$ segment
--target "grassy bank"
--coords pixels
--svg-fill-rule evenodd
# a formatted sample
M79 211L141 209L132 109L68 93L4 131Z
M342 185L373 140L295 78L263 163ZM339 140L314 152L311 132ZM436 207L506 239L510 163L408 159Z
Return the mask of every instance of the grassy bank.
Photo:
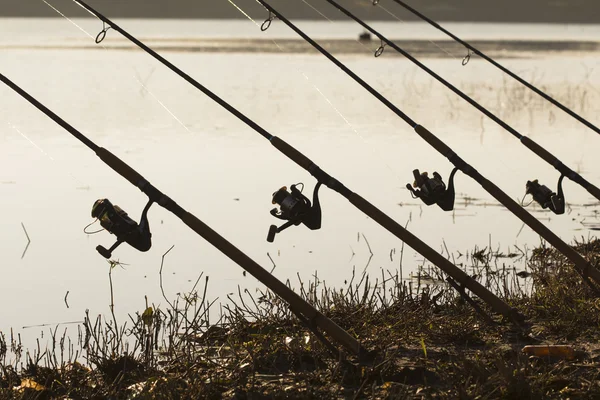
M50 348L25 351L15 337L0 336L0 399L92 398L139 399L217 398L250 399L418 398L483 399L600 398L600 347L598 343L600 316L600 301L597 294L561 255L548 248L539 248L530 253L526 271L517 272L503 265L509 256L484 249L471 253L465 264L468 271L528 318L521 326L494 316L490 319L478 313L432 270L422 271L418 279L404 281L397 275L385 271L378 279L361 276L352 276L343 288L331 289L316 281L300 285L302 295L362 342L370 352L366 359L360 360L334 354L288 311L284 304L267 292L253 295L242 290L219 309L205 299L207 281L198 281L191 293L181 295L164 310L149 306L119 325L113 317L107 320L87 316L74 343L54 329ZM569 344L577 351L572 359L528 356L521 351L524 346L534 344ZM600 256L600 240L575 245L595 266ZM210 313L219 313L219 322L213 326L207 323Z

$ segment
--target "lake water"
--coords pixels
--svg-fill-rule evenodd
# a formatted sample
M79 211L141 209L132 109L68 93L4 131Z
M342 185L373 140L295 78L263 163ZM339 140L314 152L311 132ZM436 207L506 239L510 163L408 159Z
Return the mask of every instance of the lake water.
M283 231L272 245L265 240L269 225L280 222L269 215L272 193L282 186L304 181L310 194L315 183L309 175L272 148L267 141L146 54L114 48L126 44L115 31L109 31L104 50L65 19L30 20L0 19L0 71L97 143L121 157L156 186L268 269L283 281L311 280L314 274L334 287L366 267L370 254L365 238L374 254L366 270L374 275L399 269L401 242L330 190L322 189L323 228L313 232L302 226ZM350 188L365 197L434 248L469 265L464 255L476 246L511 251L539 246L540 238L496 202L472 180L458 173L456 211L448 213L413 200L405 187L415 168L448 176L452 165L427 145L407 125L323 57L314 52L282 53L182 51L177 44L212 39L259 38L261 33L250 21L150 21L124 20L119 24L135 35L167 47L164 56L272 133L285 139ZM0 332L12 327L29 335L44 328L21 329L31 325L81 320L87 308L92 315L109 313L108 263L94 250L98 243L108 247L115 237L105 232L87 236L82 229L93 220L89 214L94 200L107 197L137 220L147 199L102 163L88 149L5 86L0 86L0 185L2 270ZM375 42L366 46L363 54L338 54L341 60L419 123L429 128L483 174L520 202L527 182L536 178L556 191L557 172L522 146L516 139L401 57L372 58ZM144 310L144 295L152 303L164 305L159 285L160 257L174 244L165 261L163 275L165 294L170 298L189 291L201 272L210 277L208 297L223 300L239 286L252 290L263 286L158 205L149 211L154 245L148 253L139 253L123 244L113 255L127 266L113 270L116 316L122 321L128 313ZM600 184L599 139L596 134L504 76L487 63L474 57L466 67L461 66L462 53L422 60L520 131L538 142L593 183ZM504 55L501 62L598 125L600 106L600 53L573 51ZM556 216L532 204L528 209L566 241L596 236L592 228L599 225L597 201L582 188L565 179L564 187L569 205L566 215ZM598 39L599 26L451 24L450 28L468 38L494 40L517 38L578 41ZM353 39L361 30L350 23L299 22L308 34L325 39ZM377 23L376 27L393 38L439 40L440 36L423 24ZM424 264L423 257L405 247L402 267L404 278ZM269 38L294 38L284 25L276 22L265 35ZM95 37L102 24L88 18L74 22ZM508 259L500 261L522 268L523 263ZM27 240L22 223L32 240L25 253Z

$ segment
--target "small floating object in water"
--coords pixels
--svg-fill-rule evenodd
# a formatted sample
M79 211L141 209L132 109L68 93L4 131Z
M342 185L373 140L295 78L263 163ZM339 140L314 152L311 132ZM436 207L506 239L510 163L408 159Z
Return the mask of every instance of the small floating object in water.
M528 345L523 348L522 352L531 356L542 357L554 357L566 359L570 360L575 358L575 352L572 346L566 345Z
M371 39L371 35L370 33L365 31L359 35L359 41L370 41Z

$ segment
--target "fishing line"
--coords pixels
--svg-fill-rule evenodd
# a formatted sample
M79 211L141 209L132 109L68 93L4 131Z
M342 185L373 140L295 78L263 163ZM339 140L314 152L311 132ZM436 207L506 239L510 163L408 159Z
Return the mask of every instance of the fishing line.
M527 194L525 194L521 200L520 202L521 206L525 208L526 207L527 207L533 203L534 202L533 198L526 206L524 203L525 197L526 199Z
M305 0L302 0L302 2L312 9L317 13L327 20L328 22L333 23L335 22L329 18L319 10ZM366 46L366 44L355 38L353 39L364 48L370 52L373 52L370 48ZM380 55L383 51L383 42L381 46L376 50L376 55L378 51ZM259 0L254 0L256 1L260 4Z
M331 22L331 21L328 17L315 7L311 5L311 4L304 0L302 0L302 1L316 12L322 16L324 18Z
M304 3L324 18L331 24L335 24L335 22L329 18L306 0L302 0ZM372 53L372 49L366 46L366 44L355 38L354 40L358 43L370 53ZM382 45L376 50L375 54L380 54L383 52L384 44L382 40ZM371 145L373 151L379 153L379 151ZM393 174L399 179L400 179L396 172L392 170ZM386 166L391 170L391 168L386 162ZM434 42L430 40L430 42L437 46L439 48ZM374 2L379 0L373 0L375 6L377 4ZM259 0L254 0L256 1L260 4ZM362 139L367 143L366 139ZM500 161L506 166L502 160ZM440 49L445 52L441 47ZM515 169L509 168L510 169L514 170ZM399 20L403 22L405 21ZM451 57L453 56L449 54Z
M302 0L304 3L324 18L330 23L335 24L335 22L329 18L306 0ZM428 41L433 44L452 58L459 58L449 53L431 40ZM507 165L500 157L499 161L503 164L505 168L514 172L517 172L517 170L511 166ZM371 49L364 43L359 40L355 39L355 41L365 48L369 53L372 53L372 49ZM384 46L384 42L382 40L382 45L377 49L375 53L380 55L383 51ZM400 21L404 23L404 21L399 18L380 5L380 7L384 9L389 13ZM396 172L392 170L390 166L386 162L386 165L392 172L398 179L399 177ZM377 149L372 145L371 146L373 152L379 153ZM374 5L378 5L378 0L372 0ZM364 142L369 144L366 139L363 138ZM254 0L256 1L260 4L259 0Z
M305 0L302 0L304 3L331 23L335 22L329 18L315 7L309 3ZM445 53L451 58L458 58L457 56L449 53L449 52L442 48L436 43L431 40L428 41ZM401 19L394 14L389 11L382 6L379 6L400 22L405 23L405 21ZM383 53L384 45L382 42L382 45L376 50L376 54L381 55ZM356 43L357 42L370 51L372 51L364 43L359 40L355 39ZM379 0L372 0L374 6L379 4Z
M302 75L307 82L313 87L325 101L337 114L344 122L364 143L368 145L376 159L383 163L392 175L397 179L401 179L397 172L385 161L383 156L379 150L366 139L348 119L321 90L316 84L314 84L305 72L297 67L297 62L293 62L298 73ZM261 24L257 22L232 0L226 0L232 5L253 23L263 31L267 29L263 29L267 20ZM282 54L285 54L285 52L276 39L272 38L271 40Z
M40 327L55 326L59 325L78 324L82 324L86 322L84 321L72 321L68 322L50 323L34 325L23 326L22 329L27 329Z
M413 121L410 121L411 126L413 126L417 124ZM254 0L258 3L264 6L259 0ZM405 116L409 121L410 119L411 118L407 118L409 117L405 115ZM361 43L362 46L365 46L363 45L365 44ZM406 122L406 119L405 120Z
M58 162L53 157L40 146L37 144L30 138L26 135L16 126L9 121L7 121L7 124L18 133L32 145L37 149L49 159L54 162ZM70 172L66 172L77 184L81 188L90 187L89 185L84 183Z
M56 161L52 156L39 146L32 140L22 132L13 124L9 121L8 120L7 124L24 138L31 144L52 161Z
M378 0L371 1L375 7L376 5L398 21L404 24L408 23L396 15L383 6ZM452 53L443 48L434 41L432 39L428 39L428 41L451 58L455 58L455 59L459 60L462 58ZM471 54L469 49L468 54L462 60L462 65L465 66L468 64L468 60L470 60Z
M306 0L302 0L304 3L324 18L330 23L335 24L335 22L329 18L323 13L314 6L309 3ZM375 146L371 144L352 127L356 134L358 134L365 143L369 144L373 153L376 155L382 156ZM388 163L380 159L380 161L385 163L386 167L391 171L396 178L400 179L398 173L391 168ZM364 43L359 40L353 39L358 43L370 53L372 53L372 49L371 49ZM508 166L500 157L499 161L508 169L517 172L512 166ZM376 50L376 54L381 54L384 45L382 40L382 45ZM434 42L430 40L431 43L437 46ZM444 49L440 48L442 51L446 51ZM342 115L342 118L346 119ZM449 54L452 58L453 56ZM329 102L329 99L326 100ZM405 21L399 20L403 22ZM256 1L260 4L257 0Z
M457 60L461 60L461 65L466 66L470 60L472 54L469 48L467 55L461 59L462 58L455 54L448 51L439 45L433 39L428 39L428 41L440 50L446 54L449 58L453 58ZM383 10L388 14L393 17L398 21L404 24L408 23L407 22L392 12L382 5L381 6L380 0L371 0L373 5L373 6L377 6ZM503 158L496 158L506 169L516 173L517 169L508 164L504 162ZM482 132L484 129L482 126Z
M153 97L163 109L181 125L188 133L192 133L188 127L154 94L138 77L134 75L133 77L143 89ZM43 2L68 21L90 38L94 40L96 44L100 45L104 49L108 51L109 49L101 43L103 41L98 39L100 34L95 37L89 33L83 28L76 23L55 7L46 0L40 0ZM97 17L84 7L75 2L76 4L87 12L95 17ZM106 28L104 24L101 33L104 32L104 37L110 27Z
M334 24L335 22L329 18L306 0L302 0L304 3L324 18L330 23ZM500 157L499 161L505 168L514 172L517 172L517 170L511 166L507 165ZM433 44L452 58L459 58L449 53L431 40L428 41ZM359 40L355 39L355 41L364 47L367 51L371 53L373 51L364 43ZM382 45L376 50L375 54L381 55L383 51L384 46L384 42L382 40ZM388 11L392 15L400 21L404 23L404 21ZM378 0L373 0L373 5L377 5ZM395 171L392 171L394 175L398 178L400 178ZM377 151L374 147L372 151L376 152ZM391 168L386 162L386 166L391 169ZM379 7L384 8L383 5ZM364 138L363 140L368 143Z
M101 232L105 230L105 228L96 231L88 232L87 229L88 228L100 220L97 217L95 220L87 225L83 228L83 232L89 235L96 234Z
M306 0L302 0L305 4L328 21L329 22L335 24L335 22L329 18L327 16ZM450 53L441 47L436 43L430 39L427 40L440 50L445 53L451 58L454 58L461 59L455 55ZM382 42L381 46L375 51L376 57L379 57L383 52L386 44ZM405 24L405 21L401 19L386 9L383 8L383 6L379 6L399 21ZM365 43L355 38L353 39L370 52L372 51ZM372 0L374 4L372 5L377 5L379 0Z

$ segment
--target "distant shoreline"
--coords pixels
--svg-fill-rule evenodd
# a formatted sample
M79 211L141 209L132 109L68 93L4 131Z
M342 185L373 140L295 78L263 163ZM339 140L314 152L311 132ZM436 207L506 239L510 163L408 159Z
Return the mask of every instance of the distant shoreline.
M529 23L591 24L600 24L600 0L455 0L406 0L406 2L434 20L445 22L506 22ZM125 1L87 0L90 5L111 18L212 19L231 19L246 18L227 0L129 0ZM2 0L0 7L0 17L56 17L57 13L41 1ZM341 5L347 8L361 18L371 20L395 20L379 6L373 6L370 0L338 0ZM289 18L319 20L324 18L302 1L271 0L271 4ZM70 0L51 0L50 3L70 17L90 17L87 12ZM235 0L236 4L254 18L267 17L266 11L253 0ZM306 0L330 19L341 20L347 19L341 13L322 0ZM419 19L390 0L381 0L380 4L407 22Z
M274 46L272 39L167 39L143 38L144 42L150 44L153 49L160 52L180 52L233 53L318 54L308 43L300 39L277 39L278 46ZM588 41L561 42L555 41L515 40L477 40L470 42L487 54L495 58L531 57L535 54L600 53L600 42ZM434 43L427 40L394 40L399 46L414 56L429 58L460 58L464 56L464 47L452 41L439 40ZM318 41L328 51L339 54L371 56L370 50L375 50L379 42L374 40L361 42L349 39L323 39ZM87 44L83 42L73 42L64 44L54 44L34 45L28 44L4 45L0 44L0 49L9 50L98 50L98 46ZM136 46L128 44L126 40L113 40L110 44L106 42L105 47L110 50L129 51L140 51ZM400 56L396 51L387 50L385 56Z

